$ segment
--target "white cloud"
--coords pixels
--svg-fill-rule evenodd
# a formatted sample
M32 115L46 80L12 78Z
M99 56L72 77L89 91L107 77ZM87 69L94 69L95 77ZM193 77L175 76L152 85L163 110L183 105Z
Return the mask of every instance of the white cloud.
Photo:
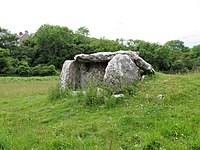
M153 42L158 42L163 43L169 40L177 39L181 39L188 43L188 38L183 38L192 35L190 39L195 35L195 40L200 43L199 35L200 33L200 22L199 18L200 10L199 8L200 4L200 0L126 0L27 0L5 0L1 2L0 17L1 19L0 26L8 29L14 32L29 30L30 32L34 32L43 24L47 23L56 25L66 26L74 30L81 26L85 26L89 28L91 36L98 37L105 37L113 39L119 38L132 39L140 39Z

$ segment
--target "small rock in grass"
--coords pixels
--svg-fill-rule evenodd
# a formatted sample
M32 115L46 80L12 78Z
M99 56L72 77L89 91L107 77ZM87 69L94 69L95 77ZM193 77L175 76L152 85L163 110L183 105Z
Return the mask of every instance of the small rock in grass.
M160 100L164 98L164 95L162 94L160 94L156 97Z
M113 95L115 98L119 98L124 97L124 94L115 94Z

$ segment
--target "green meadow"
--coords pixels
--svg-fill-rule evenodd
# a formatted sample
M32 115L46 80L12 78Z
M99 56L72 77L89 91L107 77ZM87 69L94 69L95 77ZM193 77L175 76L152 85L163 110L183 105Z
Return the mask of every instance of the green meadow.
M85 94L74 94L69 90L64 93L60 93L57 87L59 82L59 77L0 77L0 149L3 150L89 150L154 150L158 149L163 150L186 150L190 149L195 150L200 150L200 73L193 73L178 75L167 75L158 73L154 76L148 77L144 81L140 81L124 89L124 97L119 98L115 98L106 94L99 98L93 87L89 88ZM156 97L161 94L162 98Z

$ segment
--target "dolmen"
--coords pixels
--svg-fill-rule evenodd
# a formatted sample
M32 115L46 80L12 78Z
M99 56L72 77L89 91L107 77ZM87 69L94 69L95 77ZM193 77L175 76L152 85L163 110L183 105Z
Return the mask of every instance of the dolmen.
M108 85L109 89L114 93L120 93L122 85L128 85L132 84L136 80L140 80L143 74L154 74L155 72L151 64L150 64L140 57L138 52L130 51L124 51L120 51L112 52L99 52L91 54L79 54L74 57L74 60L66 60L63 65L60 77L60 83L63 90L67 87L69 87L75 90L78 88L83 88L87 85L88 81L92 80L96 82L96 86L98 86L98 82L103 82Z

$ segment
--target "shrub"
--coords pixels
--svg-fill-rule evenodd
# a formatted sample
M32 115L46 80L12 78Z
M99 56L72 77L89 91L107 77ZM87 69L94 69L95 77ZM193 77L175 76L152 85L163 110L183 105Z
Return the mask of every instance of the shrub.
M48 65L38 65L32 68L32 74L35 76L40 76L55 75L56 74L56 70L54 65L46 66Z
M183 60L177 60L172 64L172 68L171 69L176 73L182 73L187 71L187 70L183 62L181 61Z
M1 58L0 56L0 73L5 73L6 69L8 66L7 60L5 58Z
M199 57L195 59L194 58L193 69L194 70L200 70L200 57Z
M29 64L25 64L23 65L19 65L17 69L17 74L21 76L30 76L31 74L31 70L30 66L27 65Z
M46 70L48 75L55 75L56 73L56 69L54 65L49 65L51 66L48 66Z

